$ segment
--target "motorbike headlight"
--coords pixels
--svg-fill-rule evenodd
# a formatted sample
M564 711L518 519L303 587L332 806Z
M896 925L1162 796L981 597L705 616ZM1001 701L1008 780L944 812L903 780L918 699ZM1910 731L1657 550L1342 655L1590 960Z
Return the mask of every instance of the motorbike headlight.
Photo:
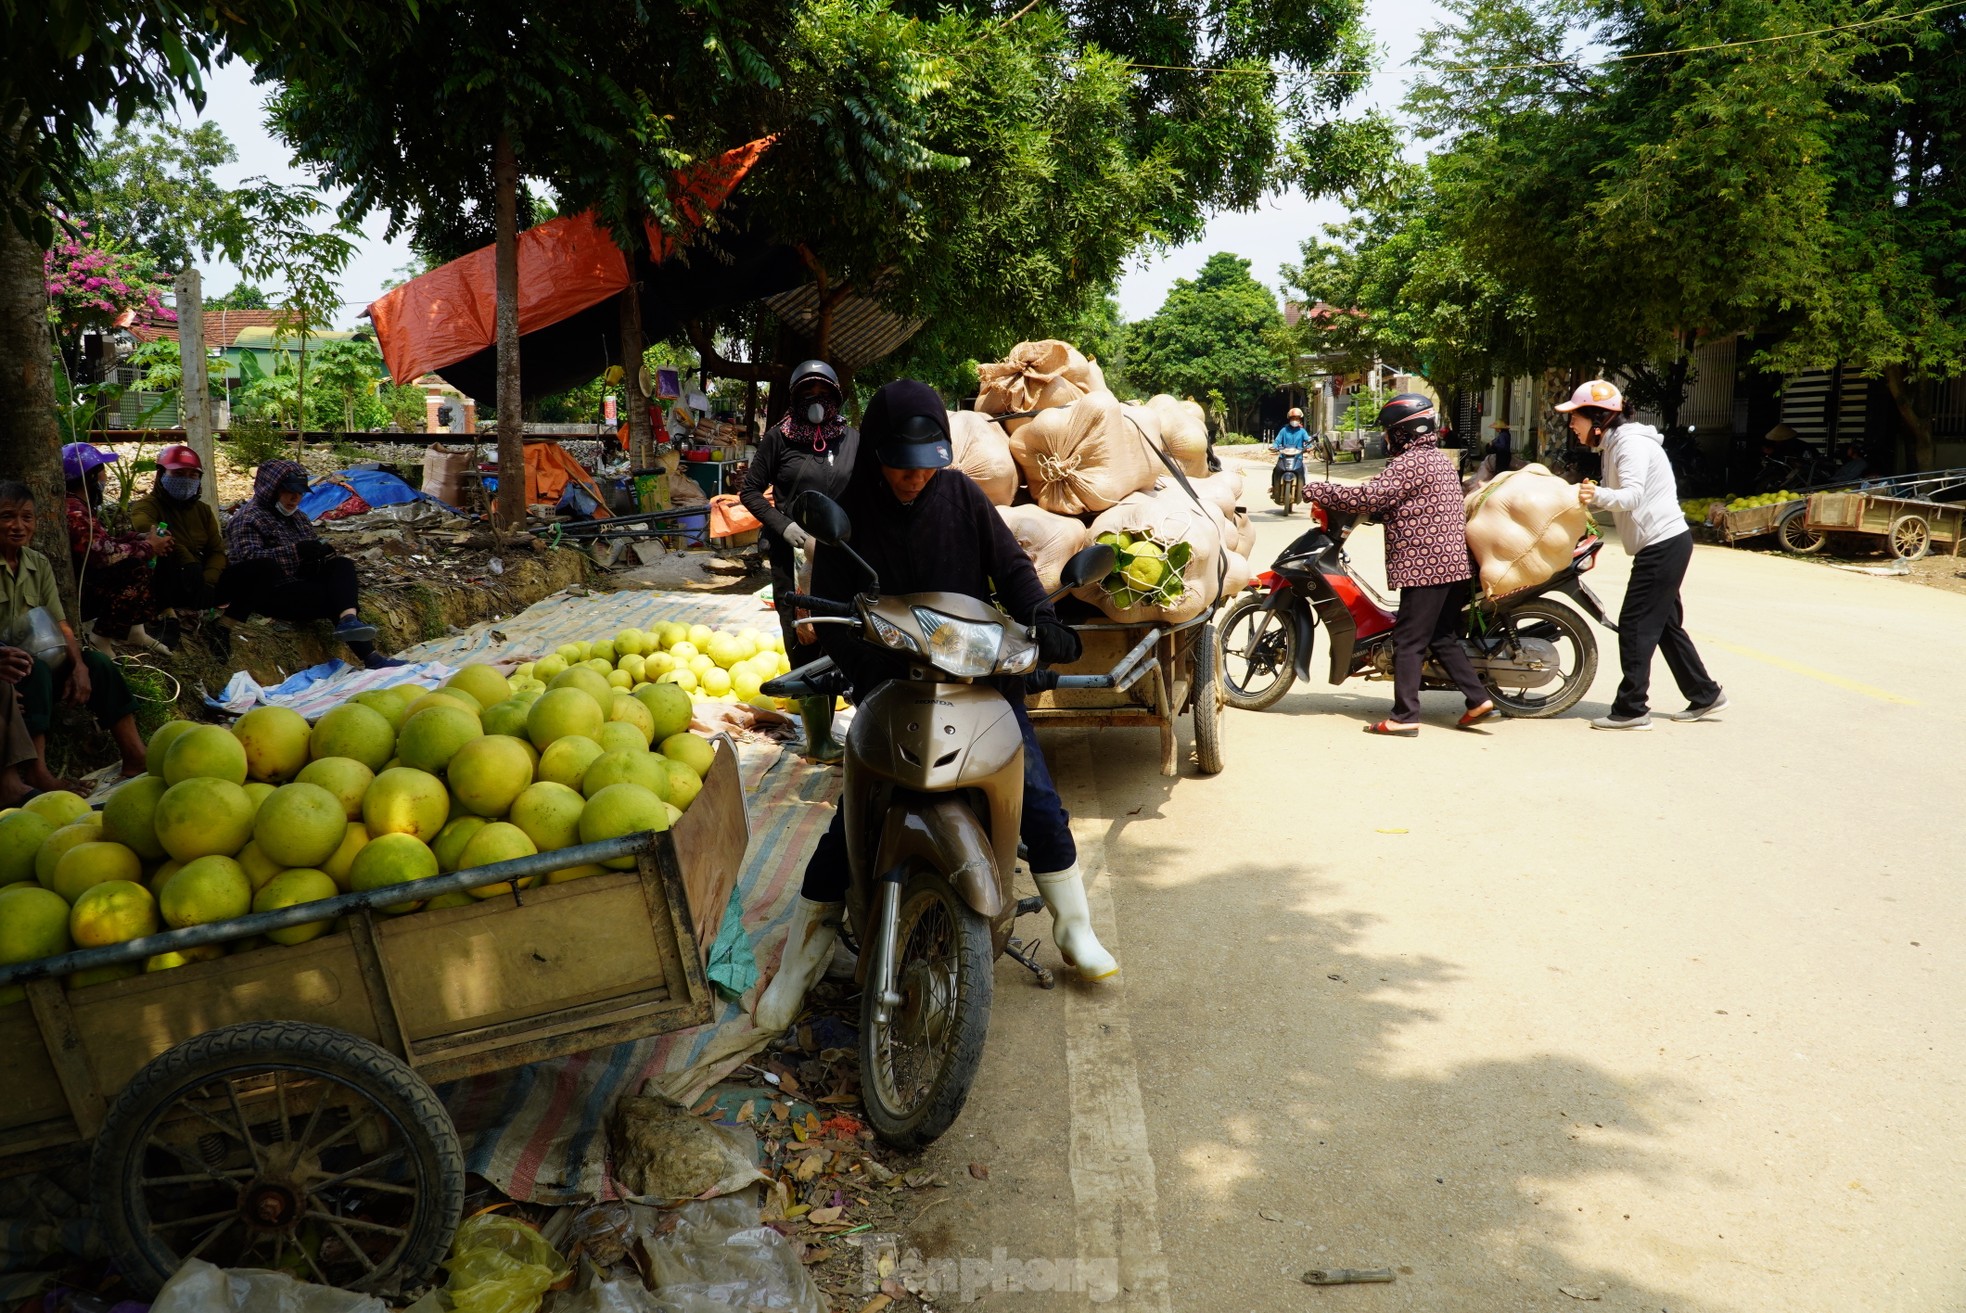
M921 646L914 637L891 623L884 621L879 615L869 614L869 619L876 637L885 645L891 648L917 654L921 653Z
M938 667L954 675L965 677L987 676L995 671L1004 631L1000 625L966 621L924 608L915 608L914 615L928 642L927 657Z

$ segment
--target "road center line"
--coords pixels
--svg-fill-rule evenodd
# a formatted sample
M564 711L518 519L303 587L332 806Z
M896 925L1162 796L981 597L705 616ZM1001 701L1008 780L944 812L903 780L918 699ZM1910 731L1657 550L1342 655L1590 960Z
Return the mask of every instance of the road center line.
M1156 1173L1148 1142L1124 991L1125 949L1118 941L1105 860L1103 822L1074 826L1092 921L1099 938L1122 961L1122 975L1094 985L1065 984L1066 1050L1070 1109L1069 1170L1074 1193L1076 1249L1081 1260L1118 1259L1118 1289L1112 1307L1134 1313L1171 1313L1168 1271L1159 1235ZM1060 778L1081 782L1085 792L1098 792L1088 731L1078 731L1057 740ZM1094 1295L1103 1304L1104 1290Z
M1918 706L1917 700L1805 665L1781 656L1724 641L1707 634L1696 635L1696 642L1701 645L1708 645L1858 694L1889 703L1908 706Z

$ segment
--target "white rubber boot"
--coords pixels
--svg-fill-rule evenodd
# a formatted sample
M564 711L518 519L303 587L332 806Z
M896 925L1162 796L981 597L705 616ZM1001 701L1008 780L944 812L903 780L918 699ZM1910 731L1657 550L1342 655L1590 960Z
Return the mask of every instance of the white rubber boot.
M1075 967L1083 980L1098 980L1117 974L1120 967L1116 960L1099 942L1092 925L1081 873L1077 863L1062 871L1046 874L1033 873L1033 878L1046 905L1052 914L1053 936L1066 963Z
M822 977L832 959L845 904L813 902L801 896L794 911L784 953L774 978L754 1003L753 1017L758 1029L778 1034L789 1028L800 1014L806 992Z

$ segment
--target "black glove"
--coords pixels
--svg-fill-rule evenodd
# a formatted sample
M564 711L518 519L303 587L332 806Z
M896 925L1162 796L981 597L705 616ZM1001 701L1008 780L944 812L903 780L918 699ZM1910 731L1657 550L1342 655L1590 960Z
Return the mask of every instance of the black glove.
M1053 621L1042 621L1035 626L1034 633L1041 661L1048 665L1068 665L1078 660L1082 654L1083 646L1079 635L1071 628Z
M309 539L301 542L297 549L300 562L304 565L317 565L333 556L336 552L331 545L318 539Z

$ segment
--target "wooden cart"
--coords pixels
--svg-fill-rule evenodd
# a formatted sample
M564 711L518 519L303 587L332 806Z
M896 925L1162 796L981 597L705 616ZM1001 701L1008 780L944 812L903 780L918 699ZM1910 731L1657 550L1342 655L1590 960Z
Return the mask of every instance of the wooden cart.
M91 1194L111 1256L137 1287L153 1291L192 1255L228 1266L283 1268L306 1280L387 1293L426 1276L445 1252L459 1220L465 1182L458 1133L430 1085L700 1025L713 1015L703 964L739 871L749 836L734 750L722 741L699 796L672 831L636 835L16 966L0 969L0 987L22 982L27 1000L0 1006L0 1172L28 1170L93 1140ZM303 943L253 948L178 968L79 987L63 977L337 918L331 932ZM389 906L502 883L503 892L468 905L389 916ZM633 866L521 890L508 883L601 861Z
M1057 689L1032 695L1026 703L1033 722L1041 727L1154 728L1159 731L1162 775L1172 777L1178 773L1177 722L1182 714L1192 713L1196 764L1204 775L1222 770L1223 697L1217 660L1213 620L1215 607L1179 624L1132 625L1109 622L1073 623L1085 647L1079 662L1058 669Z
M1815 541L1799 551L1819 550L1828 534L1860 534L1879 540L1893 555L1905 560L1916 560L1937 547L1957 557L1966 529L1966 506L1956 502L1949 504L1905 493L1950 491L1943 489L1893 487L1885 491L1857 490L1818 492L1807 499L1804 525Z

